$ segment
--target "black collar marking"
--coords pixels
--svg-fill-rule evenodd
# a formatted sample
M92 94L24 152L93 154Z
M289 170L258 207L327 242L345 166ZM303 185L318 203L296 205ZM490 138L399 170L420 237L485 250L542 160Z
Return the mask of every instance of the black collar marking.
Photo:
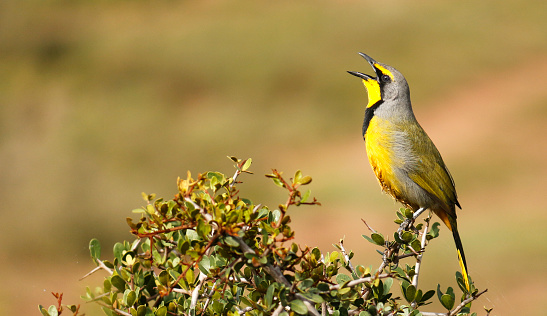
M375 110L383 103L383 100L380 100L373 105L365 109L365 115L362 130L362 134L364 138L365 135L371 120L373 118Z

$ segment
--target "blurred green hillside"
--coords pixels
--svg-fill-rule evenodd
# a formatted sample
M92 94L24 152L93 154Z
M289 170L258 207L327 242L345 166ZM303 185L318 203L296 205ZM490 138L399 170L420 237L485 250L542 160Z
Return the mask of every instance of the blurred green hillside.
M102 283L100 275L78 283L77 279L93 268L87 249L88 240L96 236L108 250L117 241L130 237L124 218L131 215L130 210L142 206L141 191L171 198L175 191L176 177L208 170L234 172L226 156L253 157L255 175L243 177L242 194L273 207L286 197L262 175L274 167L291 175L297 168L313 176L312 191L324 206L292 210L297 241L329 251L345 235L347 248L355 250L357 263L379 264L372 247L359 236L367 231L359 219L363 218L378 231L390 232L397 204L381 193L368 164L360 131L367 96L359 80L347 74L346 69L371 73L370 66L356 53L361 51L402 71L410 83L416 116L440 150L455 179L463 209L459 214L460 229L471 273L478 287L491 289L475 305L494 307L494 315L540 314L540 300L546 297L547 234L545 230L547 177L547 3L543 1L290 1L202 1L198 2L102 1L6 1L0 3L0 198L3 208L3 241L0 245L0 276L4 285L0 291L0 315L36 315L38 304L54 304L49 292L65 292L65 303L78 303L84 286ZM452 239L444 228L425 256L422 284L454 286L453 271L458 270ZM85 304L86 316L99 315L96 308Z

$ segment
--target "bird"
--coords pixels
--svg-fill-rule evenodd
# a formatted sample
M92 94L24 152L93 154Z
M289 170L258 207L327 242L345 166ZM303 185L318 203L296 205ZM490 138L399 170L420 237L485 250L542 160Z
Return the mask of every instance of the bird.
M367 91L368 101L365 110L362 132L364 138L367 156L374 173L383 191L413 211L413 220L428 209L438 216L451 231L457 250L459 263L467 291L471 290L465 255L457 224L456 206L461 209L457 196L454 181L437 148L416 119L411 104L409 85L402 73L390 66L376 61L365 53L358 53L373 67L376 77L354 71L347 72L361 79Z

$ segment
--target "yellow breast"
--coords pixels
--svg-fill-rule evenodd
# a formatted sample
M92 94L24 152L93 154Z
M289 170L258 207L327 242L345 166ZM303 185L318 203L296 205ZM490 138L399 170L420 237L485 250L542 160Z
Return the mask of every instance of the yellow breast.
M401 197L400 183L397 179L394 173L394 163L397 163L394 155L393 146L394 142L389 132L393 130L392 124L388 121L373 117L370 122L365 135L366 150L369 161L376 176L383 190L399 201Z

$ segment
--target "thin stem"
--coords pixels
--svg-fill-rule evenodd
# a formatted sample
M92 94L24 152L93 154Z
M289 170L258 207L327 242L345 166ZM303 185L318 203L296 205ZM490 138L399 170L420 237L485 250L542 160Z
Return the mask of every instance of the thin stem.
M340 250L341 250L346 262L347 262L349 268L352 273L355 273L355 270L352 264L348 255L347 254L345 249L343 245L343 238L339 243Z
M213 285L207 297L207 299L204 305L203 310L204 311L206 310L208 306L215 291L216 287L218 284L220 280L221 279L217 279Z
M234 185L236 182L237 177L241 174L241 170L238 168L237 168L235 173L234 174L232 178L232 181L229 186L230 188L231 189Z
M120 315L129 316L133 316L129 313L128 313L116 308L114 308L114 311Z
M413 220L416 220L418 216L422 214L426 209L427 208L421 208L419 209L415 212L413 214Z
M426 220L426 223L422 233L421 246L421 251L416 258L415 273L412 280L412 284L417 290L418 286L418 281L421 265L424 252L423 250L424 250L427 244L427 235L430 223L430 220ZM413 302L413 305L415 305L415 302Z
M83 280L84 279L95 272L101 269L101 268L102 267L98 266L96 267L92 270L79 279L79 281Z
M199 296L199 291L207 278L207 275L200 271L199 280L199 282L195 289L192 292L191 298L190 311L195 310Z
M349 287L353 287L353 286L367 282L372 282L373 280L387 278L392 277L392 275L387 273L385 274L380 274L376 276L373 276L350 281L344 285L344 288ZM341 288L340 284L337 284L329 286L329 290L337 290Z
M105 270L106 271L111 275L113 274L113 271L104 264L102 260L99 259L95 260L97 261L98 266L96 267L88 273L79 279L80 281L84 279L90 275L101 269Z
M466 305L470 302L476 299L480 296L488 291L488 289L485 289L484 291L477 293L477 294L470 297L469 297L461 302L458 306L448 313L448 316L452 316L457 315L460 310Z
M363 222L372 233L376 233L376 230L375 230L370 226L368 224L364 219L361 219Z
M277 308L276 308L272 314L272 316L276 316L280 315L280 314L284 309L283 305L280 302Z

